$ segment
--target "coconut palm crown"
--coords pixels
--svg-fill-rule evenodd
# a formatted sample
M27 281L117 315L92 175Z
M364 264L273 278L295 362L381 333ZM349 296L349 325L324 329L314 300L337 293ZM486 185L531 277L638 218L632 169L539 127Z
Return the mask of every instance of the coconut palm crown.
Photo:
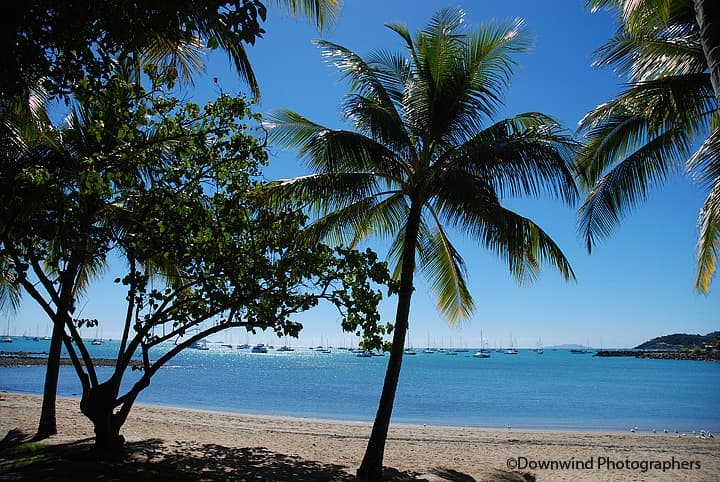
M352 87L343 104L345 117L353 121L356 131L328 129L288 110L274 112L266 118L273 142L297 150L314 174L276 183L269 192L276 203L290 198L309 207L319 217L313 224L314 233L321 238L352 244L374 235L393 239L388 253L399 277L404 250L417 250L418 266L436 294L441 311L451 323L469 317L474 306L465 281L465 264L448 236L447 227L460 229L505 260L513 276L522 281L533 277L543 262L555 266L566 279L574 275L562 251L542 229L530 220L501 206L501 198L550 194L569 204L576 200L576 190L569 164L574 145L554 119L534 111L492 123L512 74L512 54L526 50L530 44L521 20L468 30L461 9L444 9L435 15L427 26L413 38L404 25L388 24L406 43L406 55L379 50L365 59L345 47L325 41L317 41L325 56L349 79ZM407 240L412 223L417 223L417 235Z
M708 293L720 251L720 115L692 0L593 0L587 3L592 9L609 8L619 13L620 25L614 37L598 51L596 66L613 66L629 80L628 84L618 97L595 108L580 121L577 131L582 135L584 146L579 152L576 160L581 185L588 195L579 212L579 230L589 250L601 239L609 236L627 213L667 180L669 176L685 171L709 192L698 218L697 264L695 286L700 292Z
M507 263L513 276L521 281L533 279L542 264L551 264L567 279L575 278L570 264L556 243L536 223L502 206L502 198L548 194L571 205L577 195L570 163L575 145L556 122L544 114L531 112L494 122L514 66L512 55L527 49L529 42L521 20L467 29L462 10L447 8L434 15L426 27L412 36L403 24L386 25L403 39L407 50L403 55L383 50L364 58L342 46L325 41L317 42L327 57L352 84L343 106L345 116L353 122L355 130L328 129L286 109L270 115L267 123L272 141L297 150L312 172L306 176L274 183L265 191L269 201L281 205L290 201L307 208L316 218L311 227L311 238L354 245L369 237L390 238L389 255L399 287L392 346L379 405L368 446L357 475L362 480L380 480L386 439L401 367L416 266L436 296L440 311L452 325L471 316L474 304L466 282L466 267L447 230L456 229L494 252Z

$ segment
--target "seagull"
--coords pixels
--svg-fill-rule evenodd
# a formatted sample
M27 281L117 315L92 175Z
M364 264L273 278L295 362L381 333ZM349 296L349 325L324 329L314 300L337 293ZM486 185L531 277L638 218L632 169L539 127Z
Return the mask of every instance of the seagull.
M636 431L636 428L632 428L629 430L633 433L637 432Z
M667 434L668 433L669 433L667 429L664 429L663 432Z

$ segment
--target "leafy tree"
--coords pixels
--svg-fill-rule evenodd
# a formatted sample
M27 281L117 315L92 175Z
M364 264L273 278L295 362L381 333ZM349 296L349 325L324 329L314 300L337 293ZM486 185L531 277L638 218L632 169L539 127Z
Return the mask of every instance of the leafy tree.
M113 75L116 59L133 58L138 62L140 55L164 65L173 65L188 75L200 66L198 53L205 48L221 49L228 53L242 79L258 94L259 90L243 45L252 44L265 33L261 25L266 18L266 4L258 0L214 0L199 2L191 0L159 0L151 2L129 2L117 0L68 2L59 0L28 0L5 5L2 26L0 30L0 62L5 68L0 81L0 99L6 99L21 95L41 82L50 94L68 94L81 79L88 77L102 81ZM272 0L272 3L292 12L309 16L321 30L333 21L339 8L339 0Z
M81 81L95 80L97 89L115 71L120 57L122 63L130 58L135 66L136 83L139 88L143 66L174 70L187 80L204 67L202 55L206 49L223 48L257 97L259 90L242 43L252 43L264 33L259 24L266 16L265 5L257 0L247 0L224 2L157 2L133 5L115 2L91 3L72 3L49 0L32 0L11 5L5 10L4 29L0 29L3 44L0 54L6 72L0 79L0 117L3 123L0 142L8 149L2 153L10 157L28 148L24 141L37 138L24 127L32 127L38 132L48 132L48 125L30 124L26 121L42 116L17 115L18 102L26 114L43 106L37 100L46 94L64 96ZM61 343L61 331L53 331L41 414L37 436L41 438L56 433L55 400ZM295 15L300 13L312 18L319 30L332 23L339 7L339 0L272 0L274 4L289 10ZM10 299L15 307L19 301L19 293L12 291L13 284L3 282L12 279L3 272L0 281L0 303ZM90 275L103 264L94 267L88 266Z
M627 86L618 97L595 108L580 121L578 130L586 144L575 159L587 197L580 210L579 228L590 251L600 238L608 237L626 214L672 175L684 170L709 192L698 218L697 268L695 286L702 294L709 291L720 252L720 117L717 85L714 91L709 69L717 73L718 63L709 57L703 47L714 39L717 46L713 51L720 52L717 34L710 35L712 25L717 29L717 23L700 28L697 20L718 9L717 2L682 0L647 0L638 2L621 0L596 0L589 2L592 8L611 8L619 13L621 24L615 36L599 50L596 66L615 66L628 80Z
M532 279L545 262L558 269L564 278L573 278L573 271L560 249L538 225L501 205L504 197L538 196L545 193L571 204L577 195L570 164L574 144L554 120L540 113L526 113L492 123L512 73L514 53L527 49L528 41L521 21L466 29L463 10L447 8L434 15L427 26L412 36L404 25L387 25L405 41L407 55L378 51L366 59L344 47L328 42L318 42L325 54L350 81L353 89L344 102L344 114L354 123L356 131L328 129L290 111L276 112L267 123L272 139L279 144L297 149L313 173L304 177L278 182L266 193L269 201L281 205L290 198L319 216L309 228L316 237L355 244L370 236L391 237L389 253L400 286L391 354L373 430L358 476L364 480L380 479L384 448L402 362L416 265L437 298L440 311L452 324L469 317L474 308L467 286L465 264L450 239L448 228L458 229L506 261L512 275L519 280Z
M263 147L247 131L246 121L256 121L243 100L224 96L202 108L163 95L161 85L173 79L156 78L157 88L145 94L132 81L116 75L101 92L92 87L78 89L78 101L68 126L53 137L58 143L38 143L18 159L5 159L0 181L3 188L0 230L0 251L13 289L21 289L37 302L54 323L84 387L80 410L94 423L97 447L114 453L122 445L121 428L138 394L165 363L194 341L227 328L269 329L281 334L297 335L301 327L292 317L324 300L335 304L344 316L343 328L364 334L367 346L379 346L386 327L380 324L377 306L381 296L372 283L387 283L389 274L373 253L297 243L305 218L293 210L276 214L254 203L255 180L266 157ZM127 260L127 272L115 281L127 287L126 317L115 368L108 380L101 381L79 330L97 324L100 320L80 319L74 313L89 278L104 265L112 252ZM122 378L138 354L142 361L142 376L124 393L120 392Z

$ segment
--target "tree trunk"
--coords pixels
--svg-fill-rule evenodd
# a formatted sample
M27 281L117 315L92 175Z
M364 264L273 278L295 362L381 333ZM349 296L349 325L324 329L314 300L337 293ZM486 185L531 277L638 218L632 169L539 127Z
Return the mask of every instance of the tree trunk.
M703 50L707 63L710 72L712 85L717 99L720 103L720 1L716 0L694 0L694 7L696 18L700 31L700 37Z
M379 404L370 438L361 464L357 471L357 477L364 481L378 481L382 479L382 474L384 451L393 408L394 400L401 370L404 346L407 331L413 286L413 277L415 266L415 251L420 219L420 207L413 201L406 231L405 244L403 248L403 256L393 341Z
M56 412L56 406L57 388L59 376L61 351L63 342L64 324L58 321L54 321L46 370L43 393L43 398L40 419L36 435L34 440L42 440L57 433Z
M81 412L92 421L96 437L95 442L95 448L102 458L116 458L122 455L125 439L119 433L122 423L118 423L118 418L114 412L119 386L114 376L106 382L84 391L80 404Z

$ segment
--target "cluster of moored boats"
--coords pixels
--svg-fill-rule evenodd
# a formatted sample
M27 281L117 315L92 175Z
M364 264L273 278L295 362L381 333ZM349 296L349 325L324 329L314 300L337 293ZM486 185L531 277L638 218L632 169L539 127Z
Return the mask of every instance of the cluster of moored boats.
M321 345L311 347L307 349L322 354L330 354L334 350L338 352L343 351L354 354L358 357L367 358L381 356L385 356L386 352L378 351L365 350L361 348L333 347ZM248 350L252 353L267 353L271 351L282 352L292 352L296 349L285 344L277 348L270 344L259 343L255 345L243 344L235 346L230 344L221 344L222 347L229 348L234 348L242 350ZM483 348L473 353L471 357L478 358L490 358L492 351L509 355L516 355L519 353L516 348L512 347L504 349L498 348L494 350ZM421 353L428 354L443 354L451 356L471 352L466 348L428 348L421 350ZM201 350L210 350L209 342L202 340L191 345L190 348ZM418 352L411 348L404 349L404 355L417 355ZM531 350L538 354L543 354L543 349L540 347Z

